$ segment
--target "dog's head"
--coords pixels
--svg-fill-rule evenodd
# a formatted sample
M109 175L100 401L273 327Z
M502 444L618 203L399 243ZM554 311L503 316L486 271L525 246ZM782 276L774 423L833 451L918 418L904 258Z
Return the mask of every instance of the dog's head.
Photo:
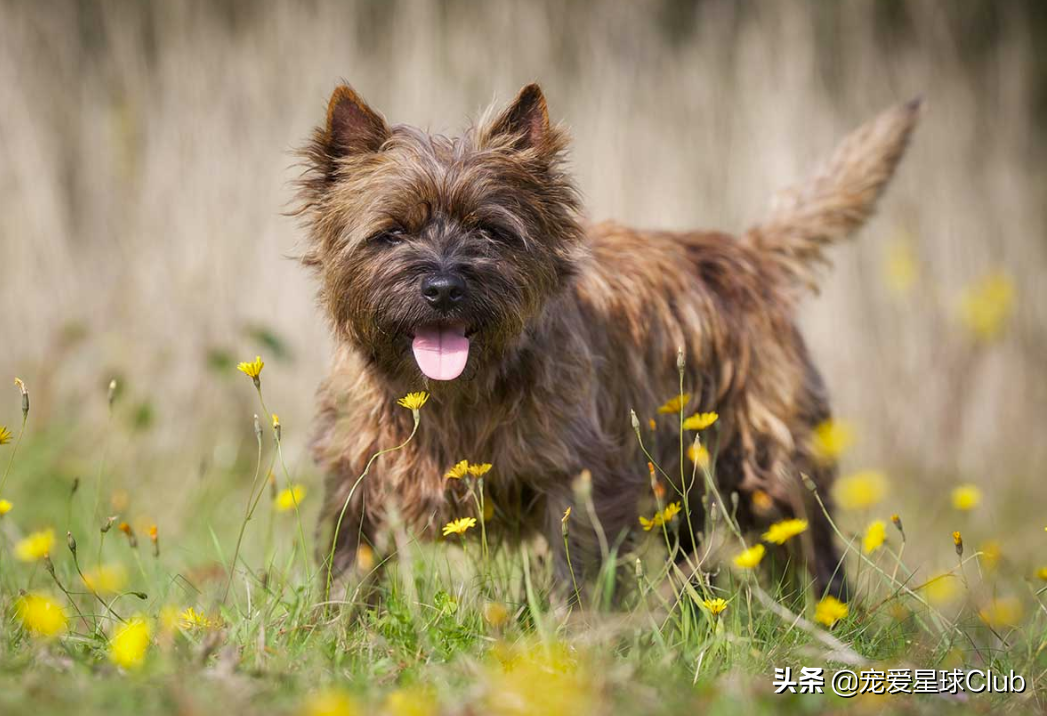
M321 280L320 296L337 337L354 345L389 377L451 380L489 368L515 346L530 323L541 316L550 299L564 289L579 260L583 234L577 219L578 196L563 168L566 134L550 123L542 91L532 83L506 108L455 139L429 135L411 126L390 126L348 86L339 86L330 99L326 121L303 152L308 169L299 195L311 236L303 261L316 270Z

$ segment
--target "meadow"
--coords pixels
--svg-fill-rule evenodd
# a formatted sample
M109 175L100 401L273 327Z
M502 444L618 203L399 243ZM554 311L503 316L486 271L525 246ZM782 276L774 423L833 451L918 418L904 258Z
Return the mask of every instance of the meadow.
M1047 703L1047 548L1044 350L1047 325L1042 64L1036 3L949 2L749 3L650 0L594 5L577 2L244 2L246 1L0 3L0 548L0 714L467 714L940 712L1043 712ZM730 494L687 505L654 483L635 551L610 552L596 585L564 585L552 575L548 544L485 545L482 509L434 545L396 529L390 555L363 554L360 569L382 571L371 589L326 580L324 538L313 532L323 485L308 452L315 389L331 350L308 275L294 260L302 231L287 215L297 174L293 152L322 117L324 100L343 77L391 119L453 133L488 103L537 78L574 137L573 166L591 215L644 226L742 229L759 218L772 192L807 172L850 129L890 104L922 94L928 106L909 153L874 220L853 244L836 250L820 296L804 303L799 320L830 388L837 419L820 431L821 450L842 463L835 522L855 594L846 608L825 602L775 558L774 541L807 539L801 524L783 524L771 535L734 533ZM840 670L983 669L1025 677L1022 694L832 694L828 677ZM714 514L700 556L676 568L667 559L688 511ZM715 422L686 434L692 479L704 482L715 473ZM775 669L826 668L825 694L775 693ZM641 426L669 435L692 411L671 404L665 413L635 416ZM496 464L459 475L474 485L499 479ZM425 404L417 408L418 431L427 429Z

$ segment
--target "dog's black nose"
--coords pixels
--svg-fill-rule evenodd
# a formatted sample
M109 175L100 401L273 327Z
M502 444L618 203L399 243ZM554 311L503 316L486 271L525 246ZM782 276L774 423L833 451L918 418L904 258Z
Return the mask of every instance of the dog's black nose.
M465 297L465 283L458 275L450 273L440 273L427 276L420 285L422 294L429 304L438 310L444 312L450 311L453 307Z

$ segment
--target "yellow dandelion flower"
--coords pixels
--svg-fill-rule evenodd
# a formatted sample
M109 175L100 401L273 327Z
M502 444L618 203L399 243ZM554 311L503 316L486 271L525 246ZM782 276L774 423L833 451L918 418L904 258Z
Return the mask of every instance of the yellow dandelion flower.
M565 524L567 523L570 517L572 509L571 507L568 507L565 511L562 518L562 523Z
M710 454L707 448L703 445L696 446L692 444L688 447L687 452L688 458L699 467L704 469L708 467L710 462Z
M500 602L486 602L483 608L483 616L485 621L493 627L498 628L504 625L508 620L509 616L509 612L506 606Z
M769 512L773 507L773 500L764 490L757 489L752 492L752 502L757 511L763 513Z
M882 546L886 538L886 524L881 520L876 520L869 524L863 539L863 550L865 554L871 554Z
M706 412L704 413L696 413L683 421L682 426L683 430L691 430L698 431L706 429L715 423L719 415L715 412Z
M300 484L294 484L290 488L286 488L280 491L274 501L274 508L279 512L285 512L293 510L301 503L306 493L306 487Z
M816 606L815 611L815 620L827 627L831 628L834 624L848 615L849 610L847 604L828 594L820 600Z
M410 687L397 689L389 693L384 702L384 712L388 716L436 716L438 709L434 696L427 688Z
M734 557L733 561L736 566L743 569L752 569L759 565L765 554L765 547L761 544L757 544L744 550Z
M475 526L477 521L472 517L464 517L452 521L443 527L443 535L446 536L453 534L463 535L469 529Z
M4 445L11 442L12 438L12 434L6 426L0 425L0 445Z
M1036 576L1043 581L1047 581L1047 566L1039 568L1036 572Z
M833 487L833 494L838 504L845 509L862 509L871 507L882 501L888 492L888 482L886 477L881 471L867 470L839 479Z
M475 477L481 477L491 470L493 466L489 463L484 463L482 464L469 464L467 469L469 474Z
M83 580L87 588L92 592L103 595L113 595L122 592L126 586L128 581L127 570L121 563L102 565L83 574Z
M444 477L447 479L460 479L469 473L469 464L467 460L462 460L456 464L445 473Z
M0 499L0 516L5 515L13 509L13 504L9 501L5 499Z
M974 339L981 342L988 342L999 337L1013 311L1016 290L1012 279L1006 273L996 272L984 277L965 289L960 297L959 308L961 321Z
M982 492L977 486L970 484L965 484L954 489L951 494L952 503L954 508L961 511L968 511L973 509L978 506L982 498Z
M825 461L833 461L840 457L854 442L854 432L852 427L844 421L832 420L826 420L815 427L812 438L812 447L815 457Z
M718 616L726 610L728 606L727 601L722 598L715 598L713 599L707 599L703 600L703 604L708 611L714 616Z
M200 628L208 628L213 626L213 622L204 615L190 606L178 614L178 623L180 629L189 630Z
M644 531L650 531L656 527L660 527L663 523L663 521L661 513L656 513L651 520L643 516L639 516L639 521Z
M237 369L249 377L258 382L261 371L264 367L264 363L260 357L257 355L255 360L251 362L242 362L238 364Z
M920 588L927 602L933 606L944 606L955 600L959 592L958 578L953 573L942 573L933 577Z
M68 619L61 606L57 601L48 595L40 593L29 593L18 599L16 603L16 612L19 619L26 630L35 635L47 638L54 637L65 633L68 627Z
M398 405L413 411L418 411L423 407L429 398L429 393L422 391L409 393L397 401Z
M767 542L781 545L790 539L802 533L807 530L808 524L807 520L799 519L788 519L773 523L761 537Z
M125 669L135 669L141 666L144 662L151 638L151 629L145 620L136 617L121 625L115 633L109 644L109 657L112 662Z
M904 295L909 292L918 279L919 268L916 256L911 243L907 238L892 242L887 246L884 267L884 278L888 288L895 294Z
M674 519L681 511L681 503L677 501L666 506L662 512L661 515L663 522L667 523Z
M994 628L1015 627L1020 624L1025 610L1020 600L1014 597L1004 597L993 600L979 611L979 616L983 622Z
M678 414L687 404L690 401L691 393L683 393L685 394L674 396L658 408L657 412L661 414Z
M358 707L355 701L345 692L339 689L328 689L309 696L304 701L297 716L355 716L363 712Z
M32 562L41 560L48 556L55 543L55 534L53 529L49 529L33 532L18 542L15 546L15 557L24 562Z

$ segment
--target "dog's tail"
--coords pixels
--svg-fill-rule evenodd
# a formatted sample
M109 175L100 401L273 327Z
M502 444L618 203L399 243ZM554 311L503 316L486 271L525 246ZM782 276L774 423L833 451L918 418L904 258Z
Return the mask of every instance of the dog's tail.
M834 242L849 236L865 223L904 153L921 111L922 100L918 98L904 104L893 107L857 129L843 140L829 160L810 179L775 195L769 216L744 234L743 238L775 261L794 284L817 291L817 265L829 263L823 249Z

